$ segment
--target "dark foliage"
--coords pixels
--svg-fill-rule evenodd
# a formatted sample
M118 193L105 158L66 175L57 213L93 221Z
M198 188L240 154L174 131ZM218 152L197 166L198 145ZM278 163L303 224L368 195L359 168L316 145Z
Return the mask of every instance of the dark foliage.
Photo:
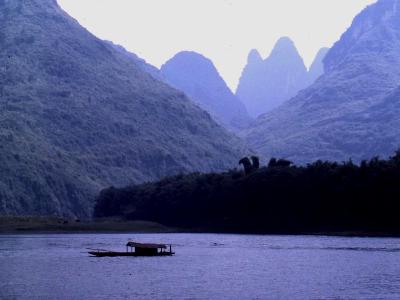
M260 167L260 161L258 157L256 156L251 156L251 160L247 157L242 158L239 162L239 165L242 165L244 169L245 175L248 175L253 172L259 169Z
M259 157L255 156L253 156L251 157L253 169L258 170L260 167L260 162Z
M110 188L102 191L98 197L95 212L96 217L121 216L131 220L146 220L159 222L165 225L187 228L196 228L213 231L224 231L269 233L346 232L400 233L400 151L388 160L373 159L357 165L350 161L341 164L319 161L303 167L291 165L270 164L270 166L259 169L246 176L243 172L233 171L220 174L194 174L167 178L158 182L132 186L122 189Z
M290 161L284 159L280 159L278 160L274 158L272 158L269 163L268 166L269 167L288 167L292 165L293 163Z
M246 175L250 174L252 171L253 167L251 162L249 158L247 157L242 158L239 162L239 165L243 165L244 170Z

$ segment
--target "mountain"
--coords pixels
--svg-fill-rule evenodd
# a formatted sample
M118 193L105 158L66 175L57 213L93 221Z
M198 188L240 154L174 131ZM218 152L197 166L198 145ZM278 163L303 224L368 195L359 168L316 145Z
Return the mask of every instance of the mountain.
M111 41L104 41L107 43L112 46L112 47L123 55L130 59L134 61L136 65L156 79L161 81L165 81L165 79L162 75L159 69L152 65L148 63L143 59L139 57L134 53L127 51L123 46L115 44Z
M341 160L353 159L358 161L377 155L388 156L400 146L400 130L397 113L400 103L400 0L381 0L362 11L354 20L351 26L329 52L324 60L325 74L309 88L305 90L276 110L259 118L254 126L246 132L247 139L252 146L266 156L280 156L300 162L309 162L316 159Z
M257 50L252 50L248 57L248 62L242 73L236 93L236 95L246 106L251 116L256 117L277 107L287 100L296 95L298 91L304 88L308 85L307 70L302 59L297 50L292 40L286 37L279 39L271 53L267 59L263 60Z
M308 72L308 84L310 85L314 83L320 76L324 74L324 66L323 61L329 51L329 48L321 48L318 52Z
M202 108L209 112L219 123L230 129L238 129L246 127L250 123L250 118L243 103L232 93L218 72L211 60L195 52L184 51L177 54L161 67L161 74L169 84L185 93L196 103Z
M237 165L237 160L241 154L242 143L213 121L209 114L197 107L182 93L157 80L143 70L142 66L107 43L98 39L83 28L60 8L55 0L0 0L0 214L23 214L60 215L86 217L91 215L94 203L94 197L101 189L112 185L117 186L157 179L172 174L196 171L222 170Z

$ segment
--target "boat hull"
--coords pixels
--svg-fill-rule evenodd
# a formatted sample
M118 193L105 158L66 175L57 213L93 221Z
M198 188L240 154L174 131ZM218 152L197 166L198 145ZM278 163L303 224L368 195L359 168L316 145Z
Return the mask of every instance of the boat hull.
M160 256L171 256L175 254L174 252L165 252L154 254L140 254L133 252L113 252L92 251L88 252L90 255L98 257L141 257L145 256L149 257Z

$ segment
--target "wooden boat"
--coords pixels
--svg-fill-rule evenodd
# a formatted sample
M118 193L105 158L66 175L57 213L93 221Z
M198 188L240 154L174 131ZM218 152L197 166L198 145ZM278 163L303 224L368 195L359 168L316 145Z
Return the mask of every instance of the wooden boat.
M98 257L118 257L127 256L131 257L146 256L171 256L175 254L172 250L172 245L160 244L146 244L129 241L126 245L126 252L120 252L110 251L102 249L89 249L93 251L88 252L90 255Z

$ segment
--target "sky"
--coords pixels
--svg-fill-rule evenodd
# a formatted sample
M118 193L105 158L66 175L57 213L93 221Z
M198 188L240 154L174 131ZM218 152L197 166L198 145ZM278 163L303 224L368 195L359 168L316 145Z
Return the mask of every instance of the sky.
M377 0L57 0L61 7L99 38L110 40L137 54L148 62L159 67L181 50L196 51L211 59L230 88L235 91L242 71L246 63L248 54L251 49L257 49L265 59L268 56L277 40L283 36L288 36L294 41L308 68L318 51L321 47L331 47L351 24L352 20L362 9Z

